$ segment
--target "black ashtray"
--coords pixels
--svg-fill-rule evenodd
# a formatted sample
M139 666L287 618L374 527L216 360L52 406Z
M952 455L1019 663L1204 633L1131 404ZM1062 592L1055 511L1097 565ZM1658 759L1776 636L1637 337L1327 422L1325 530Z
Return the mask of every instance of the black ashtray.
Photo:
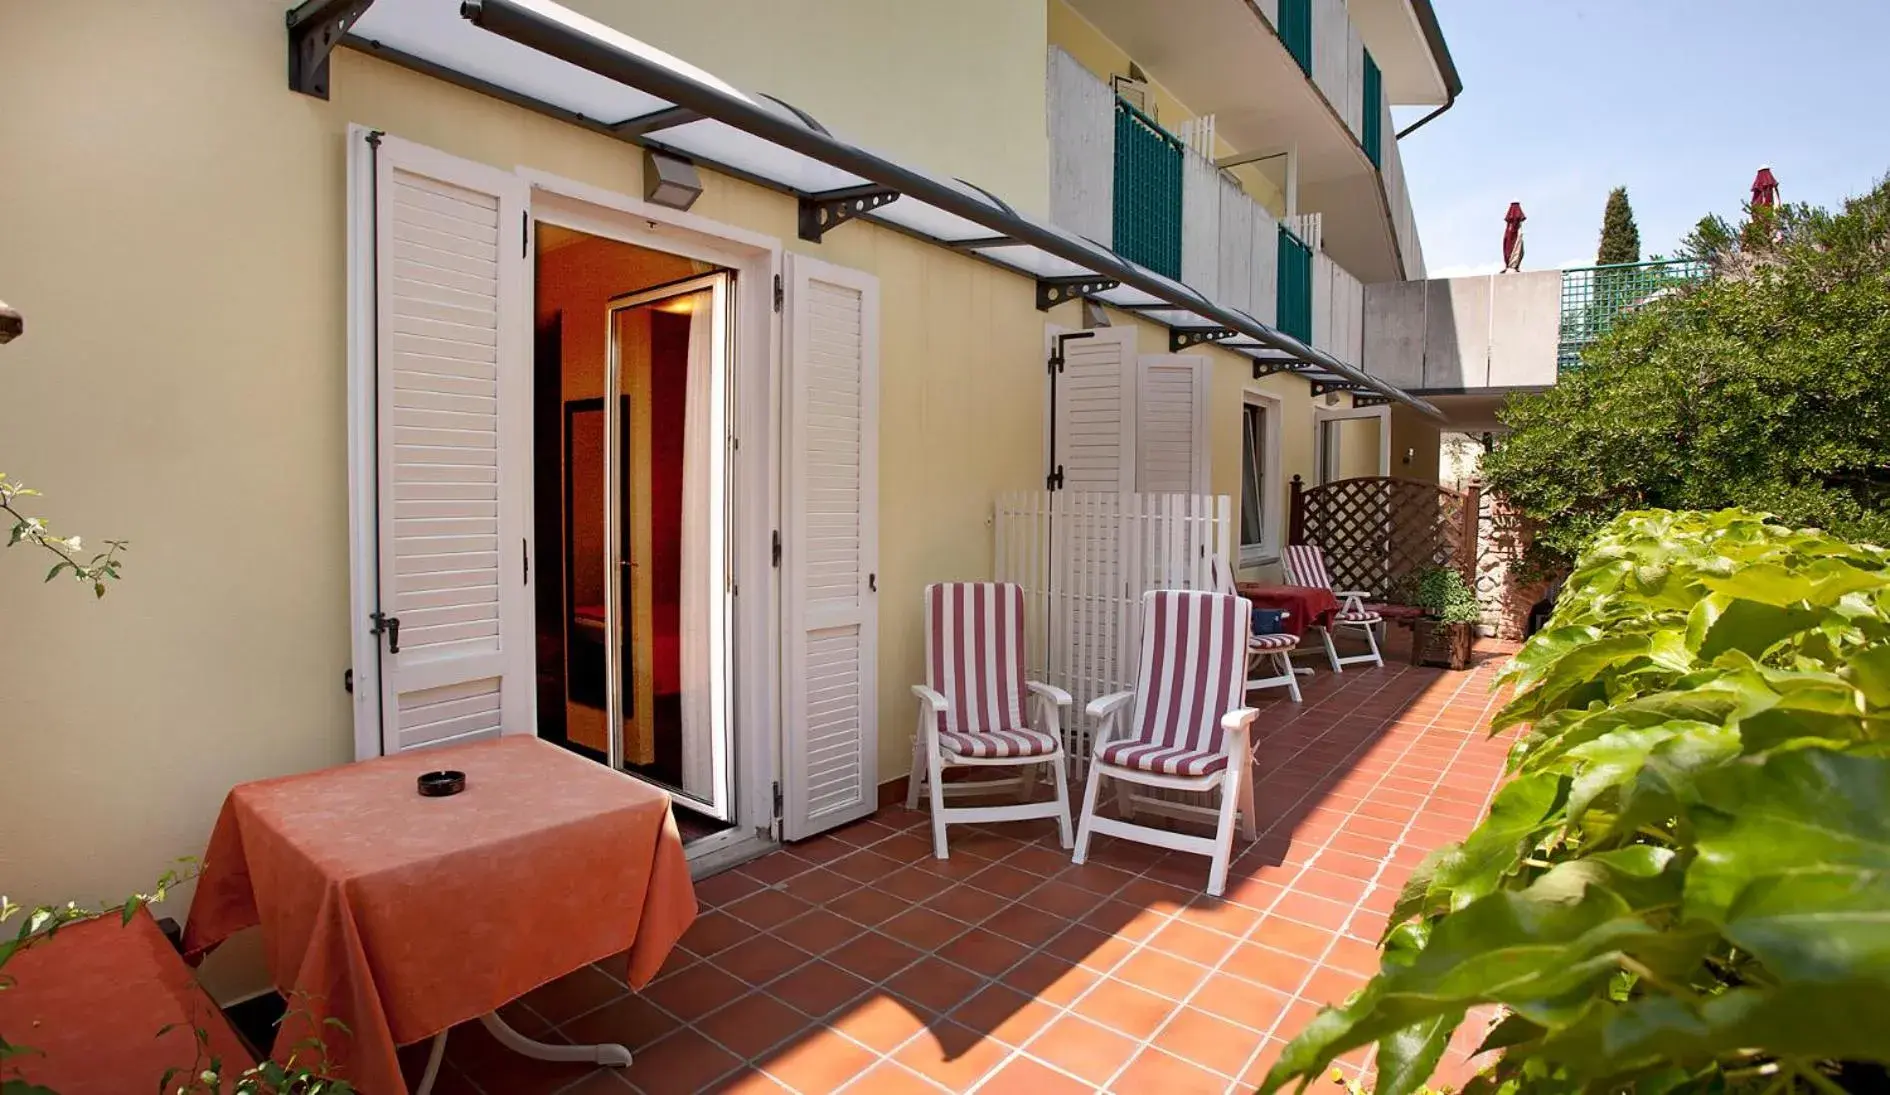
M417 778L418 793L424 797L444 797L458 794L465 789L466 779L464 772L450 770L426 772Z

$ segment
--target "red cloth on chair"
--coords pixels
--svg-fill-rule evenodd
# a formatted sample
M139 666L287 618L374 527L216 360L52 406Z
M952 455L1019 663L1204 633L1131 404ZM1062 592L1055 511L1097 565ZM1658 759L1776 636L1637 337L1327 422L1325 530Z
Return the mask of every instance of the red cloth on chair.
M208 1035L207 1054L222 1059L225 1075L233 1077L254 1062L149 914L141 910L128 925L116 914L70 926L16 954L4 971L16 984L0 994L0 1028L9 1040L39 1051L8 1059L24 1080L67 1095L120 1095L155 1091L168 1068L188 1069L196 1059L193 1028L202 1028Z
M1328 626L1342 606L1330 588L1252 583L1239 583L1236 588L1239 595L1247 599L1259 610L1283 610L1289 614L1283 623L1287 631L1302 638L1308 626Z

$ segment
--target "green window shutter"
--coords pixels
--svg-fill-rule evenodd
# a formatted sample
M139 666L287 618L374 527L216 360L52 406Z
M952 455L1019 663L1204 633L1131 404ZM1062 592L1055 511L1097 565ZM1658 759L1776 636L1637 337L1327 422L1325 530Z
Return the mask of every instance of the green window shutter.
M1172 278L1179 278L1181 257L1183 147L1180 141L1125 101L1116 100L1113 230L1114 250L1123 257Z
M1384 105L1383 100L1382 73L1367 49L1363 54L1363 111L1360 139L1364 151L1374 166L1382 168L1382 124Z
M1278 236L1277 306L1277 326L1280 331L1310 345L1312 322L1312 253L1310 247L1299 240L1285 225L1280 225Z
M1279 36L1304 73L1310 76L1312 71L1312 25L1311 0L1279 0L1279 20L1277 29Z

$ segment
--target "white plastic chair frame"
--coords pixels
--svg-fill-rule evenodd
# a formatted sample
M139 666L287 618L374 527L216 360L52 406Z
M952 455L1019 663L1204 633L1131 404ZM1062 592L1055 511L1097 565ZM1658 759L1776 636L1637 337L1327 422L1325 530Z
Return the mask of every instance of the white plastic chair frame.
M912 693L919 701L918 727L915 736L914 764L909 779L907 808L917 810L923 786L930 805L935 859L949 858L946 828L948 824L1052 818L1058 821L1061 846L1068 849L1073 843L1069 805L1067 758L1062 735L1062 711L1074 701L1066 691L1043 682L1025 681L1033 711L1032 728L1051 735L1059 744L1053 753L1022 757L968 757L948 751L938 740L938 724L950 705L946 697L926 685L912 685ZM1038 765L1046 766L1056 796L1053 801L947 808L944 799L954 795L987 794L1013 788L1027 800L1034 782L1027 770ZM950 767L1021 767L1027 771L1007 779L943 781L943 771Z
M1334 596L1341 601L1340 614L1372 615L1371 621L1346 621L1335 617L1330 628L1313 623L1307 625L1309 630L1316 628L1319 632L1331 667L1335 673L1342 673L1345 665L1368 663L1377 666L1384 665L1377 637L1377 629L1383 626L1382 617L1367 612L1363 602L1374 594L1370 591L1342 591L1333 589ZM1368 653L1340 657L1333 642L1332 629L1359 632L1366 641ZM1319 581L1309 580L1315 576L1299 574L1292 560L1292 547L1282 554L1282 570L1290 584L1332 587L1329 577ZM1323 571L1323 550L1313 545L1301 545L1319 553L1320 565Z
M1293 666L1291 658L1298 649L1297 641L1288 646L1266 644L1257 636L1250 636L1246 668L1248 676L1244 684L1246 693L1273 687L1287 687L1292 702L1302 702L1302 696L1296 679L1297 675L1312 675L1313 669ZM1220 555L1215 555L1209 560L1217 592L1238 596L1232 570ZM1269 676L1254 675L1269 667L1277 672ZM1290 613L1282 613L1283 618L1290 617Z

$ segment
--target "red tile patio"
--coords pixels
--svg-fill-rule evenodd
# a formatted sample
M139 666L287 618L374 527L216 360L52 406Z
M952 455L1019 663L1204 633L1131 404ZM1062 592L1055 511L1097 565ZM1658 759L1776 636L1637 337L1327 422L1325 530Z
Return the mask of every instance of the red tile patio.
M1224 901L1204 896L1207 859L1099 838L1090 865L1073 868L1050 823L953 827L950 861L931 859L926 815L898 808L698 883L702 914L658 980L633 995L614 976L592 967L536 991L510 1009L516 1027L549 1041L618 1041L634 1049L636 1064L624 1071L526 1061L499 1048L475 1024L453 1031L439 1095L729 1091L754 1092L1221 1092L1253 1089L1285 1043L1323 1003L1344 998L1376 968L1375 942L1404 879L1428 850L1468 832L1499 780L1506 742L1486 738L1497 660L1462 674L1393 665L1312 677L1303 705L1269 701L1256 727L1260 839L1238 850ZM1446 1067L1460 1072L1480 1032L1467 1023Z

